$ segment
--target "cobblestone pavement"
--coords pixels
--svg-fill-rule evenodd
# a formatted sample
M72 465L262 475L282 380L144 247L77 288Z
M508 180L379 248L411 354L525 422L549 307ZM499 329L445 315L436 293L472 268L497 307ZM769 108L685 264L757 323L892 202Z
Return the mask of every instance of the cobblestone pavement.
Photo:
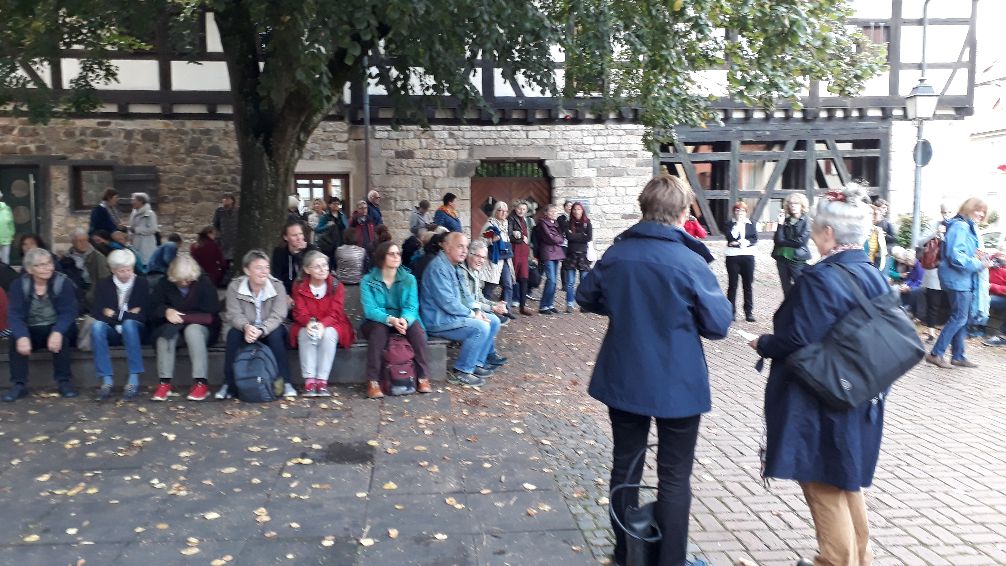
M867 492L876 565L1006 565L1006 420L1001 409L1006 389L1006 350L989 348L969 339L969 356L981 366L977 369L942 370L922 363L897 384L889 400L882 452L874 486ZM796 482L774 481L767 489L759 479L758 449L762 433L763 377L753 370L755 357L743 338L733 332L724 340L706 343L715 409L704 416L694 470L691 539L711 565L720 566L744 560L762 565L793 565L799 556L812 557L816 547L810 516ZM501 392L498 388L488 394L509 398L539 443L547 463L556 469L555 479L596 559L605 564L613 543L605 508L611 444L605 407L585 395L592 365L606 327L604 318L578 313L574 315L522 318L501 335L502 349L518 358L509 372L521 375ZM735 322L736 327L755 334L771 332L771 316L781 299L774 263L766 254L758 258L755 292L757 323ZM725 277L721 261L714 264L725 290Z

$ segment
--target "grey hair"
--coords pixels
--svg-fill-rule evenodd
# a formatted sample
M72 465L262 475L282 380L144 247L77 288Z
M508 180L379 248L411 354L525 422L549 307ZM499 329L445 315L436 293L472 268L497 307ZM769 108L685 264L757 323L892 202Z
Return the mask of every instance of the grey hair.
M306 253L301 264L301 268L297 278L300 280L308 280L311 278L307 273L307 268L317 260L320 259L324 259L328 262L328 256L319 250L311 250Z
M873 213L874 207L869 203L867 191L865 187L856 183L850 183L841 189L841 193L845 197L845 201L831 200L827 198L818 198L813 216L813 230L820 230L830 227L838 245L862 245L868 237L873 225Z
M515 210L519 207L523 205L523 206L528 207L528 204L526 200L523 199L519 199L514 201L511 203L511 210Z
M121 250L114 250L108 255L107 262L109 269L113 271L121 268L130 267L134 267L136 262L136 257L131 251L119 249Z
M132 193L131 198L139 201L144 204L148 204L150 199L146 193L140 192Z
M41 261L48 258L51 262L55 263L52 253L43 248L33 248L24 255L22 261L22 265L27 269L31 269Z
M488 248L486 241L482 239L475 239L470 242L468 249L469 254L482 250L487 250Z
M506 207L509 211L509 208L506 202L501 200L496 202L493 208L494 213Z
M200 278L201 270L197 262L189 254L179 254L171 263L168 268L167 274L167 278L171 283L188 282L193 282Z
M783 202L783 206L785 210L786 215L789 216L789 212L788 208L790 204L796 203L802 206L801 214L806 214L809 209L809 202L806 196L802 193L792 193L786 197ZM861 186L855 183L850 183L850 187L852 185Z
M88 236L87 232L85 229L81 228L77 228L73 230L72 230L70 234L70 238L73 239L82 236Z
M247 252L242 259L242 268L248 268L253 261L260 260L264 260L268 263L271 263L270 256L263 251L258 249L254 249Z

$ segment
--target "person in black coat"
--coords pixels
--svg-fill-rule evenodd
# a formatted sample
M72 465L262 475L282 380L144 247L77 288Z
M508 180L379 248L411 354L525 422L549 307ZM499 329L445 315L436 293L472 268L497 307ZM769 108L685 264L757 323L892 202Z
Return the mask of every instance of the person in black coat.
M727 297L733 307L734 317L736 321L736 307L735 303L738 277L742 280L743 289L745 321L750 322L756 322L753 313L753 291L752 287L755 267L755 245L757 241L757 228L747 215L747 205L739 200L734 207L734 220L728 223L725 232L727 243L727 247L725 251L725 261L728 278Z
M108 265L113 275L97 281L90 315L94 319L91 332L91 341L97 377L101 382L95 399L102 401L111 398L113 383L113 368L108 346L124 345L127 360L128 378L123 394L123 400L134 400L139 393L139 375L144 372L143 356L141 344L149 301L149 290L147 278L136 275L134 268L136 261L135 255L127 250L113 250L108 257Z
M284 244L274 249L271 260L271 272L272 276L282 281L289 297L293 283L299 275L303 258L308 251L317 250L316 246L307 242L304 230L304 224L297 221L290 221L285 226L282 236Z
M580 202L574 202L571 206L568 219L562 226L567 245L566 256L562 263L563 271L565 275L564 286L566 297L566 313L571 314L573 310L577 277L581 283L585 275L590 270L591 264L587 257L590 244L592 240L592 229L593 225Z
M796 279L804 268L811 255L808 245L810 237L810 224L806 215L809 205L807 197L801 193L791 193L783 202L783 209L780 213L780 220L774 238L774 248L772 254L776 261L780 280L784 295L788 294Z

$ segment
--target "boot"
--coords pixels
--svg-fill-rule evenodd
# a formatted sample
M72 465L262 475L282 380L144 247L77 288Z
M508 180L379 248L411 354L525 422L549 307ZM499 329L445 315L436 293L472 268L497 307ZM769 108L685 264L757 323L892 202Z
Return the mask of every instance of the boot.
M367 390L367 396L371 399L375 399L384 397L383 393L378 382L372 380L368 381Z
M520 309L520 313L525 316L532 316L536 313L530 309L526 307L524 307Z
M432 393L432 388L428 378L423 378L419 378L417 384L417 392L422 393Z

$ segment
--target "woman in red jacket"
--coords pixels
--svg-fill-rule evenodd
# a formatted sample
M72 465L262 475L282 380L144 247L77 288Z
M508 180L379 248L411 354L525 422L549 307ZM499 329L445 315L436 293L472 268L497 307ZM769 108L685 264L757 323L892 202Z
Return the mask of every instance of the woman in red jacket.
M191 246L190 253L204 272L216 287L220 287L225 274L225 267L226 263L221 249L216 240L218 231L212 226L208 226L199 231L197 242Z
M349 348L355 340L355 334L344 310L344 286L330 274L328 258L322 252L314 250L307 253L303 261L300 275L293 285L291 294L294 304L292 314L294 324L289 336L292 345L298 346L302 374L305 381L304 397L330 397L327 384L338 346Z

